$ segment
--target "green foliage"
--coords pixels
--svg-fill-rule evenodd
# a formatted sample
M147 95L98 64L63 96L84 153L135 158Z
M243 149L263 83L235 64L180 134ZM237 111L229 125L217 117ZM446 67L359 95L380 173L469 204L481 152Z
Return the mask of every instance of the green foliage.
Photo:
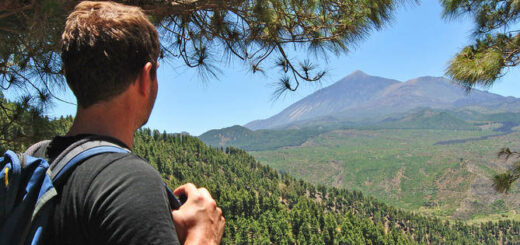
M482 121L501 122L503 123L508 122L516 123L520 124L520 113L512 113L508 112L506 113L502 113L486 114L480 115L476 117L476 120Z
M498 174L493 177L493 186L497 192L506 193L506 194L512 189L512 184L520 178L520 161L516 161L509 170L503 173ZM508 148L502 148L500 152L498 153L498 157L502 157L506 160L511 159L509 158L514 158L518 159L520 157L520 153L516 151L512 151Z
M499 45L497 40L490 36L488 36L486 40L480 40L473 46L466 47L453 59L452 59L448 68L447 73L451 78L462 85L469 90L476 85L490 86L502 75L501 72L505 65L503 53L494 46Z
M376 129L376 128L383 129L431 129L454 130L476 130L477 128L470 123L457 117L454 113L445 111L438 112L427 109L404 117L398 120L388 120L383 122L366 128L371 129L369 128Z
M494 176L493 179L493 187L494 187L496 191L503 193L508 193L511 188L513 182L517 180L519 176L515 176L510 172L505 172L507 173L502 173Z
M0 151L3 152L8 149L16 151L21 151L35 142L52 137L57 134L64 135L72 123L71 117L57 119L51 121L48 117L41 116L41 110L31 105L27 99L17 103L15 102L9 102L0 96L0 109L3 113L0 113Z
M519 64L520 44L520 35L515 27L518 22L520 15L520 5L518 1L514 0L440 0L444 8L444 16L448 18L455 18L467 15L473 18L476 25L475 36L475 44L466 47L460 52L451 61L446 74L469 90L476 85L490 86L499 78L503 75L504 68L509 67L513 67Z
M3 1L0 5L0 49L0 81L2 92L16 90L25 97L29 97L33 100L40 100L35 104L46 105L53 96L51 89L60 89L64 86L61 72L61 61L57 52L60 47L60 40L64 25L64 17L68 12L62 0L25 1Z
M493 202L493 208L497 211L502 211L507 209L505 202L503 199L498 199Z
M450 63L447 73L450 77L464 86L469 90L476 85L491 86L499 78L503 75L503 70L508 67L514 67L519 64L520 50L520 35L517 25L520 18L520 2L516 0L440 0L444 7L444 16L452 18L459 17L465 15L473 17L476 24L475 37L475 44L464 48ZM508 192L512 183L519 178L510 172L506 172L495 176L493 179L495 189L500 192Z

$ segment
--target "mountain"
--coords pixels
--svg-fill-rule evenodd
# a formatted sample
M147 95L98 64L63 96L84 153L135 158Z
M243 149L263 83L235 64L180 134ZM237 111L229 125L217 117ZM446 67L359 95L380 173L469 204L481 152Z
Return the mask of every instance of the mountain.
M323 88L293 104L281 112L267 119L252 121L244 126L252 130L281 128L291 125L303 124L310 121L319 121L323 118L335 121L370 121L381 120L393 114L402 113L419 108L425 108L453 110L468 109L485 113L494 112L520 112L520 99L512 97L505 97L477 89L473 89L469 94L462 88L441 77L421 77L404 82L368 75L360 71L356 71L330 86Z
M360 71L356 71L332 85L325 88L321 89L290 106L280 113L266 120L259 120L248 123L244 126L253 130L279 127L288 124L292 122L301 121L328 116L334 117L334 114L347 108L354 108L368 102L372 98L377 96L388 86L399 83L398 81L379 77L370 76Z

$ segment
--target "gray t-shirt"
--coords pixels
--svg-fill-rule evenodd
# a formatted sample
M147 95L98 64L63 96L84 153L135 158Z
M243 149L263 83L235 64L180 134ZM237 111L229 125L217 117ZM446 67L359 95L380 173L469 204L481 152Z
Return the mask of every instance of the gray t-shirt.
M44 233L46 244L71 244L75 245L90 244L94 245L111 244L137 245L146 244L180 244L174 226L167 194L159 173L154 169L143 159L133 154L111 153L104 153L90 158L79 164L61 188L57 187L59 195L56 201L56 207L50 221L49 229ZM92 137L92 135L79 135L70 137L55 137L47 149L47 155L49 159L53 159L67 147L76 141L85 137ZM96 137L100 139L126 147L123 143L115 139L107 137Z

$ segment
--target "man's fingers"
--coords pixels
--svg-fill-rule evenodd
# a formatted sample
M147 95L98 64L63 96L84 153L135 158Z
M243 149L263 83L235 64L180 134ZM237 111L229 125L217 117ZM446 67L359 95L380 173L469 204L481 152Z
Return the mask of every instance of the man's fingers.
M197 192L197 189L195 185L191 183L188 183L181 186L180 186L174 190L174 194L178 196L184 194L187 196L189 196L194 193Z
M220 220L217 230L218 228L218 234L219 240L216 242L220 243L221 240L224 232L225 224L225 219L222 215L220 218Z

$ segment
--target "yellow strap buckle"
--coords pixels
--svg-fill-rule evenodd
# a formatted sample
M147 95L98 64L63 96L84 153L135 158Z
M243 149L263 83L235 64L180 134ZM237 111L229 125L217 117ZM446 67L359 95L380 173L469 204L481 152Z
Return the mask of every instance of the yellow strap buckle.
M9 175L8 177L9 168L5 168L4 170L5 174L5 187L7 187L9 182L9 177L8 179Z

